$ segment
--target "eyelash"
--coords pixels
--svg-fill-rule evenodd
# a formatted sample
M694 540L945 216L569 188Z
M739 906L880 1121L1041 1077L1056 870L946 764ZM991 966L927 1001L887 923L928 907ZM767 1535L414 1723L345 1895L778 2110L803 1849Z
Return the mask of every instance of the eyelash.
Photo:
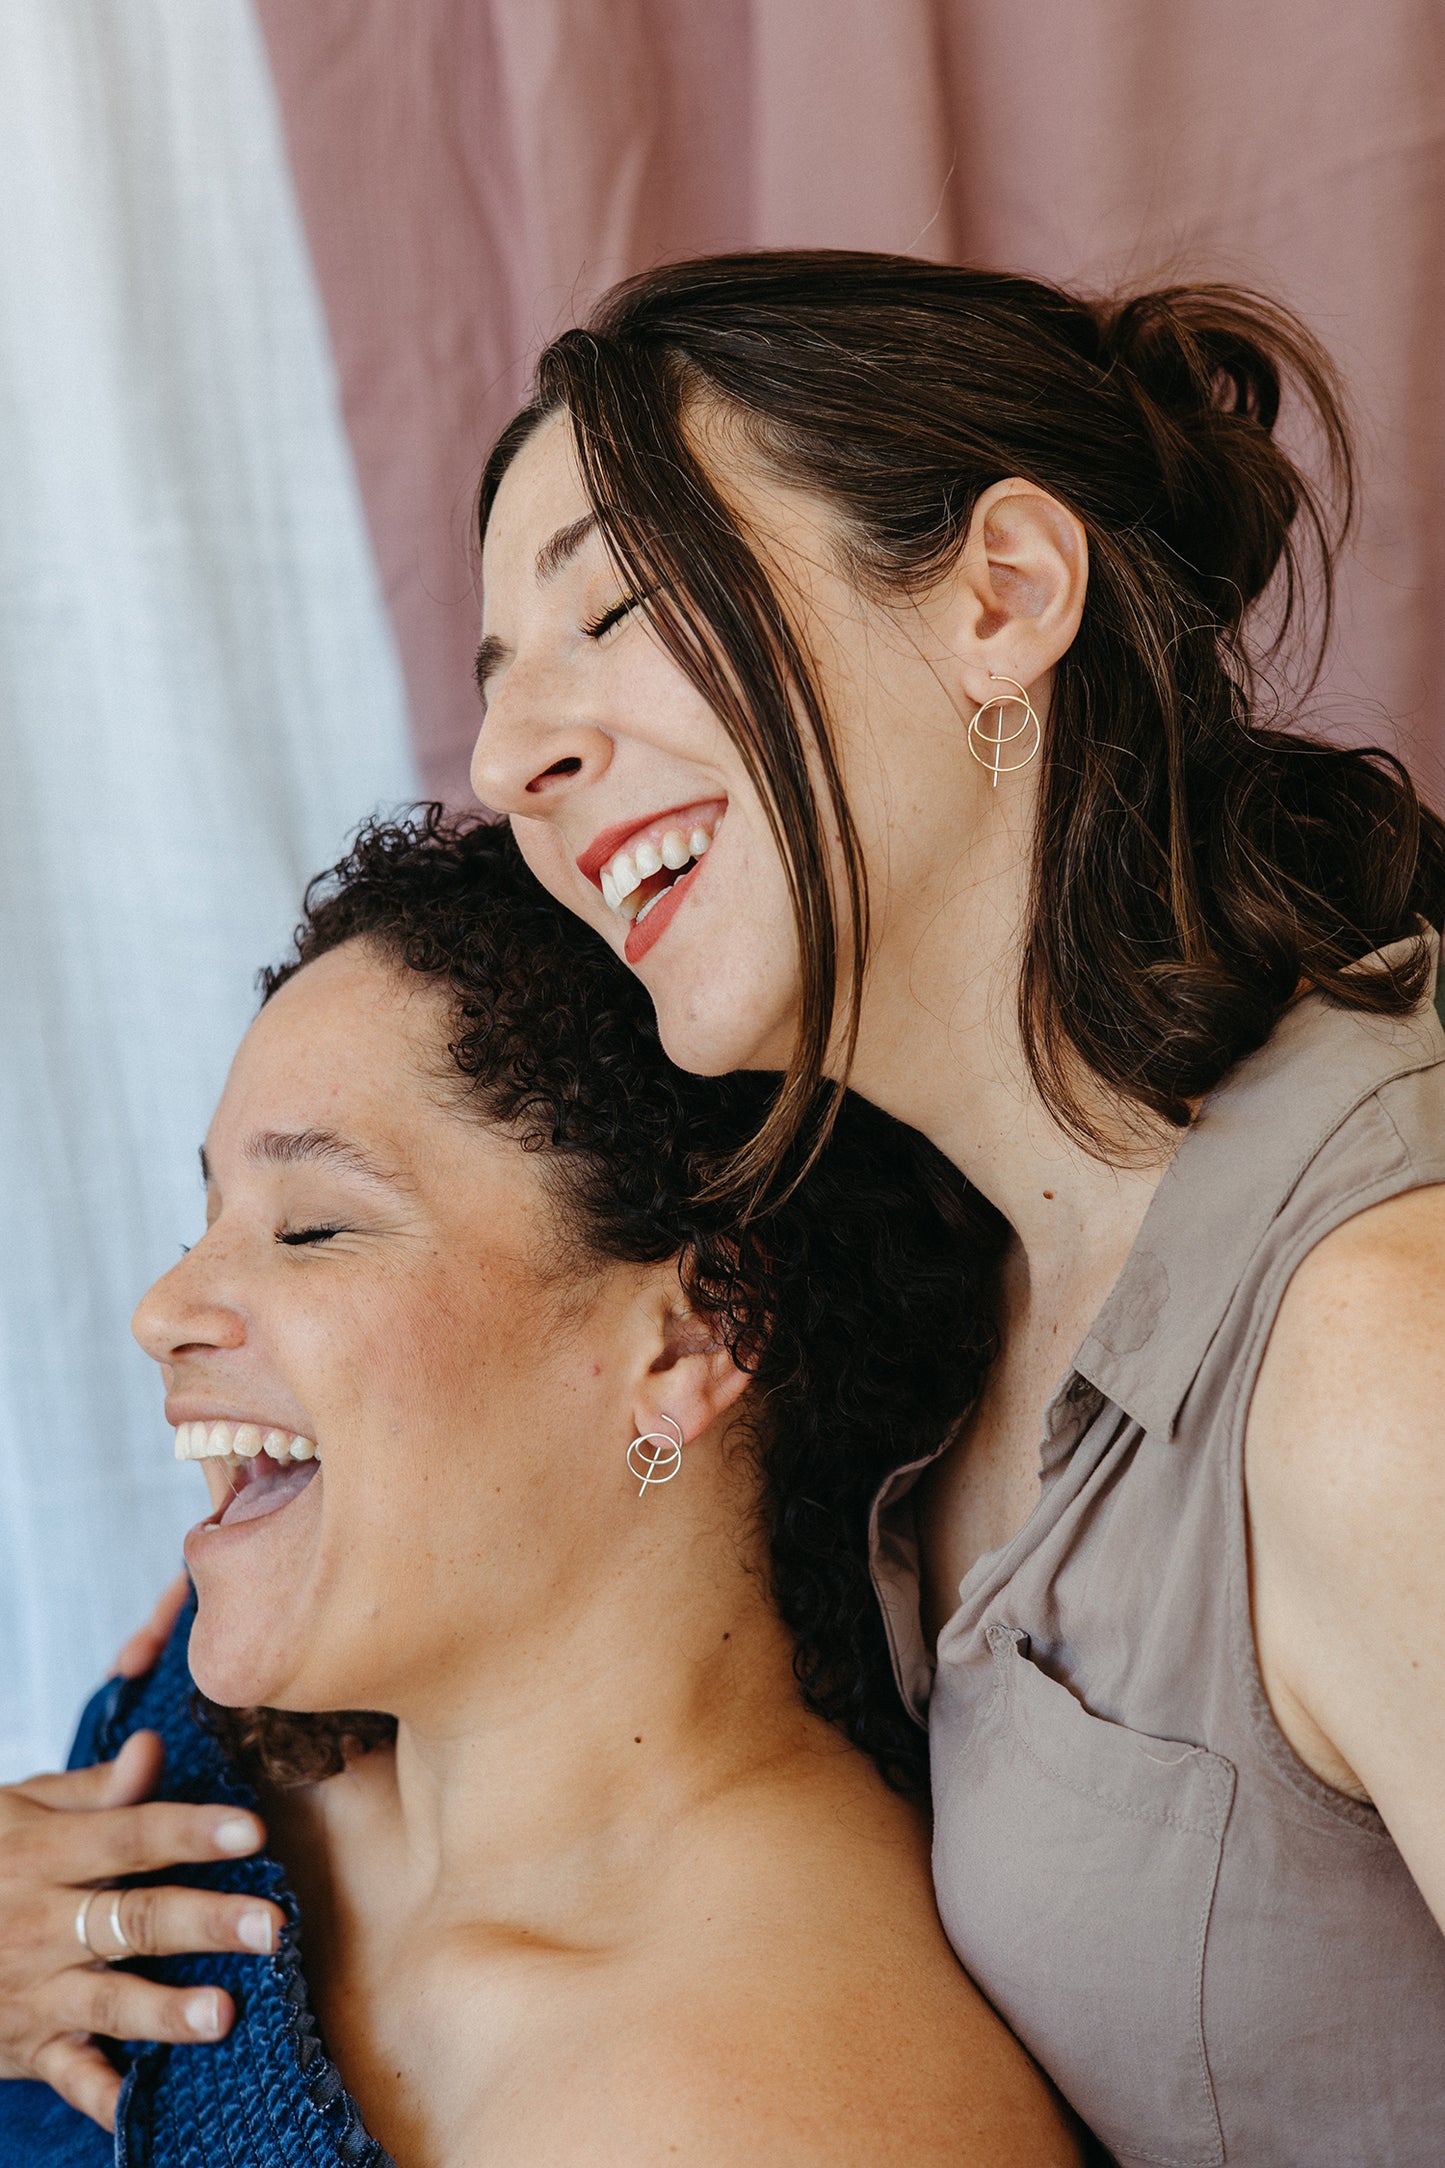
M600 640L632 611L637 608L642 598L636 595L629 595L595 620L584 625L585 635L594 640Z
M277 1235L278 1242L287 1246L314 1246L346 1231L341 1225L321 1225L315 1227L281 1230Z

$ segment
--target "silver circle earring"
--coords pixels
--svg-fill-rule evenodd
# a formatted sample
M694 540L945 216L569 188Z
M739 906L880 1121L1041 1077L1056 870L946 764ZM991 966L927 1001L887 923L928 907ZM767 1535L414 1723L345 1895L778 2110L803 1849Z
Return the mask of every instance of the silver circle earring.
M1041 744L1041 726L1024 687L1015 680L990 672L990 680L1014 686L1014 692L992 697L981 705L968 725L966 745L975 762L991 770L993 788L997 788L1000 774L1016 772L1029 765L1039 752ZM1022 705L1025 715L1016 730L1005 732L1003 728L1003 710L1010 705ZM1032 726L1032 742L1022 757L1004 761L1003 748L1012 746L1029 731ZM998 730L993 736L980 727L982 717L991 710L997 710ZM987 754L979 750L980 746L988 748Z
M675 1419L664 1413L659 1418L676 1435L642 1432L629 1445L626 1456L627 1465L633 1476L640 1479L639 1497L643 1496L649 1484L660 1484L671 1480L678 1472L682 1464L683 1432Z

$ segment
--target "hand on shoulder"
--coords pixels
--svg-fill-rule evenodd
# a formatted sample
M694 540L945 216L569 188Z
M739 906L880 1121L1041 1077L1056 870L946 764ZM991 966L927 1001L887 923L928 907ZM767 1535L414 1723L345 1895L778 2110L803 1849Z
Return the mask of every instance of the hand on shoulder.
M1445 1786L1445 1402L1445 1185L1408 1192L1359 1214L1324 1239L1299 1268L1281 1306L1250 1411L1246 1453L1255 1626L1262 1672L1276 1716L1295 1750L1326 1782L1375 1803L1435 1915L1445 1925L1445 1843L1437 1808Z

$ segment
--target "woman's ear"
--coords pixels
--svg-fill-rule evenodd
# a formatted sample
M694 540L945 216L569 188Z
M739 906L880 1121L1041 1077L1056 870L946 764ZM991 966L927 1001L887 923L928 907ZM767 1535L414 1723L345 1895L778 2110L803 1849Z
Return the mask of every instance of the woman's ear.
M636 1395L633 1412L638 1434L669 1428L659 1420L666 1414L682 1429L684 1445L694 1442L733 1409L751 1382L748 1373L738 1367L711 1320L692 1309L674 1287L661 1319L660 1344Z
M965 688L977 705L995 696L998 681L1007 678L1031 687L1060 660L1077 635L1088 585L1088 549L1085 531L1077 516L1047 493L1016 477L993 485L977 500L963 551L952 572L946 605L948 645L962 667Z

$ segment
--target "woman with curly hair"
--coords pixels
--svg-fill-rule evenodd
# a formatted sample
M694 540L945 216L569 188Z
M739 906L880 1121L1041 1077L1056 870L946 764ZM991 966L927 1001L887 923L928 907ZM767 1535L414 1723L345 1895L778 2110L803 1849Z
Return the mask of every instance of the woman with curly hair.
M746 1226L702 1193L764 1114L761 1079L696 1080L666 1062L643 989L532 880L505 828L449 829L434 813L421 825L373 829L311 896L293 960L271 973L206 1140L207 1231L140 1303L135 1330L163 1371L178 1456L202 1461L213 1507L185 1544L196 1596L152 1675L102 1694L87 1723L84 1758L109 1756L141 1726L164 1740L168 1797L266 1816L271 1850L201 1879L246 1900L275 1954L222 1961L236 2022L218 2046L124 2051L115 2143L34 2085L0 2086L0 2162L288 2163L600 2163L1061 2164L1078 2157L1047 2086L954 1962L931 1902L920 1737L900 1705L867 1575L867 1512L884 1474L927 1455L978 1371L976 1216L964 1188L923 1141L859 1102L768 1221ZM77 1931L100 1958L150 1946L145 1888L75 1890ZM119 2029L95 1997L120 1981L72 1967L64 2029ZM188 1959L126 1986L143 2030L145 2002L205 1974Z

